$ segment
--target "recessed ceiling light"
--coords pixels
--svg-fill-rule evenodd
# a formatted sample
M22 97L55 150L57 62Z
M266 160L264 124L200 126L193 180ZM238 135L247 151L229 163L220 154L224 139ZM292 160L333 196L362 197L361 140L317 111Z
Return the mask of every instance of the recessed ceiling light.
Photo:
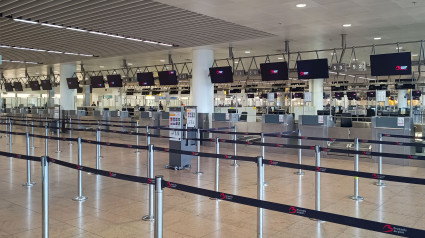
M397 50L400 50L404 48L400 46L401 47L396 47Z
M252 52L248 50L245 51L246 54L250 54Z
M101 65L98 67L103 68L106 66Z
M161 59L160 62L165 62L165 60L163 59Z
M301 3L299 4L297 4L296 7L299 8L303 8L307 6L307 4Z
M374 40L381 40L383 38L379 37L375 37Z
M282 57L278 57L278 60L282 60L284 58Z
M132 63L127 63L128 66L132 66L134 64Z
M419 55L417 54L412 54L413 57L417 57Z
M353 25L349 24L343 24L343 27L351 27Z

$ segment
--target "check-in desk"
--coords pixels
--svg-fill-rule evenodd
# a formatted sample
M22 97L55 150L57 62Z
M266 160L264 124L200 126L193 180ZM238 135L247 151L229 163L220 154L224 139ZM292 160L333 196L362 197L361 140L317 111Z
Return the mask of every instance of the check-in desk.
M213 113L213 115L212 128L216 128L231 127L235 125L237 126L236 124L239 119L239 114L235 113ZM220 139L233 140L235 135L231 134L213 134L209 133L211 138L215 138L219 137ZM229 143L221 143L220 146L222 148L233 148L233 145ZM226 130L221 130L224 131L233 131L233 129L228 129ZM238 127L236 131L241 131Z
M159 111L160 117L160 126L163 126L168 127L169 125L169 112L167 112L161 111L160 113ZM169 131L167 130L160 130L160 135L163 136L169 136Z
M110 118L110 111L108 110L99 111L101 110L95 110L93 113L93 118L91 119L98 120L99 120L99 124L109 124ZM109 130L110 128L111 127L107 126L104 125L100 127L103 129ZM93 123L97 123L95 122L90 122Z
M331 116L327 115L300 115L298 123L299 123L299 128L301 131L302 136L311 137L316 137L329 138L329 128L335 125L333 121ZM318 145L322 147L327 147L327 141L322 141L302 140L302 145L314 146ZM303 155L311 156L315 154L313 150L303 150Z
M113 130L117 130L121 129L121 131L134 131L134 128L124 127L122 126L130 126L134 127L135 125L132 123L128 123L133 121L131 119L129 116L129 112L127 111L110 111L110 124L115 126L111 127Z
M281 132L294 131L295 129L295 122L293 114L265 114L262 118L261 126L262 126L261 130L264 134ZM265 137L265 143L288 144L297 144L299 140L287 138L269 137ZM284 152L286 153L291 150L296 151L292 149L281 148L269 147L265 147L266 152L280 153ZM298 135L298 133L292 134L286 134L289 135Z
M139 125L142 126L151 126L158 127L160 126L161 118L161 113L159 112L146 111L142 111L141 113L140 111L140 120ZM149 129L149 132L152 134L156 135L160 135L160 130L156 129Z
M388 134L399 135L414 136L414 130L413 119L409 117L372 117L372 136L374 140L379 140L379 134ZM415 148L413 147L394 145L382 145L382 150L384 153L405 154L415 154ZM392 158L383 157L383 163L401 165L422 166L423 161L417 161L404 159ZM406 142L414 142L413 139L398 138L390 137L383 137L383 141ZM379 145L373 145L373 151L378 152L379 150ZM378 157L373 157L373 159L376 163L378 161Z

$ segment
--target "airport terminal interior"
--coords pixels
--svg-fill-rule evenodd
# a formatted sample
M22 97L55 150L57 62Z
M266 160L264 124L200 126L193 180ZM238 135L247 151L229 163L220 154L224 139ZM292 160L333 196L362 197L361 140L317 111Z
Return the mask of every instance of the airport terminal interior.
M113 238L152 237L188 238L307 237L333 238L364 237L425 237L425 95L425 71L425 0L227 0L36 0L0 0L0 238L55 237Z

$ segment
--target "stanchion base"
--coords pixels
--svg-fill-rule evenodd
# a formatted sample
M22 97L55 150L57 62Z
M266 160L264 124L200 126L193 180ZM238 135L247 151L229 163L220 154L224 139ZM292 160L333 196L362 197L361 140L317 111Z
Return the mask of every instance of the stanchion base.
M145 221L154 221L154 219L155 221L154 216L152 216L146 215L142 217L142 220Z
M192 173L194 174L198 174L199 175L205 173L201 171L197 172Z
M231 166L237 167L241 166L237 163L232 163Z
M71 146L74 144L71 142L68 144Z
M362 201L365 199L361 196L357 196L357 197L354 195L348 197L351 199L357 201Z
M37 183L33 182L29 182L31 183L26 182L21 186L27 187L31 187L35 185Z
M60 153L62 151L59 150L57 151L54 152L56 153Z
M221 201L221 199L209 197L211 198L208 199L212 200Z
M134 151L134 153L141 153L139 152L141 151L138 150Z
M327 221L320 220L313 218L308 218L313 221L317 221L319 223L324 223Z
M270 184L268 182L264 182L263 184L264 186L268 186Z
M305 173L301 171L294 172L295 175L298 175L303 176Z
M38 147L30 147L30 149L34 149Z
M87 200L88 197L86 196L77 196L72 199L72 200L77 201L81 201L79 202Z
M379 182L375 182L374 185L382 187L385 187L386 185L386 183Z
M100 159L105 157L103 157L103 156L99 156Z

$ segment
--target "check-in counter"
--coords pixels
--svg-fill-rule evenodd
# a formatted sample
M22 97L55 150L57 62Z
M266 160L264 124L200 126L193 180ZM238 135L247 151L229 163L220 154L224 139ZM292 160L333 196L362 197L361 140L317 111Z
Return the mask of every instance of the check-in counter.
M311 137L318 137L329 138L329 128L335 125L333 121L331 116L327 115L299 115L299 127L297 128L301 130L302 136ZM302 145L306 145L313 146L318 145L322 147L327 147L327 141L320 141L302 140ZM313 156L314 151L310 150L303 150L303 155Z
M166 112L162 111L158 113L160 113L160 126L164 126L168 127L169 125L169 112ZM161 136L169 136L169 131L167 130L161 130L160 133Z
M127 111L110 111L110 124L116 125L115 126L111 128L115 130L121 129L121 131L134 131L134 128L124 127L122 126L130 126L134 127L136 125L128 122L132 122L132 120L129 115L129 112Z
M264 134L281 132L294 131L295 129L295 125L294 114L265 114L262 118L261 126L262 126L261 130ZM299 140L287 138L269 137L265 137L265 143L288 144L297 144ZM281 153L285 150L285 153L289 152L290 149L286 149L271 147L265 147L266 152ZM287 135L298 135L297 133L293 134Z
M212 124L212 128L216 128L231 127L235 125L236 125L237 129L237 131L241 131L236 124L236 123L239 119L239 115L236 113L213 113L212 115L213 119ZM219 137L220 139L224 139L231 140L235 137L231 134L211 134L210 132L210 136L213 138ZM228 143L223 143L219 145L221 146L219 147L225 148L229 148L233 147L233 145ZM234 131L230 129L226 131Z
M399 135L414 136L414 130L413 119L409 117L372 117L372 135L374 140L379 140L379 134L388 134ZM403 154L415 154L415 148L411 147L395 145L382 145L382 151L386 153ZM421 166L425 165L422 161L418 161L403 159L391 158L383 157L383 163L392 164L402 165ZM406 142L414 142L413 139L398 138L390 137L383 137L383 141ZM379 150L379 145L373 145L373 151L378 152ZM373 161L377 162L379 158L377 157L373 157Z
M108 110L95 110L93 113L93 118L91 119L98 120L100 124L105 124L109 123L110 119L110 111ZM102 129L110 130L109 126L101 126ZM91 123L93 123L92 121Z
M142 111L141 113L140 111L140 121L139 125L142 126L152 126L159 127L161 122L161 113L159 112L146 111ZM156 129L150 129L149 132L155 135L160 135L160 130Z

